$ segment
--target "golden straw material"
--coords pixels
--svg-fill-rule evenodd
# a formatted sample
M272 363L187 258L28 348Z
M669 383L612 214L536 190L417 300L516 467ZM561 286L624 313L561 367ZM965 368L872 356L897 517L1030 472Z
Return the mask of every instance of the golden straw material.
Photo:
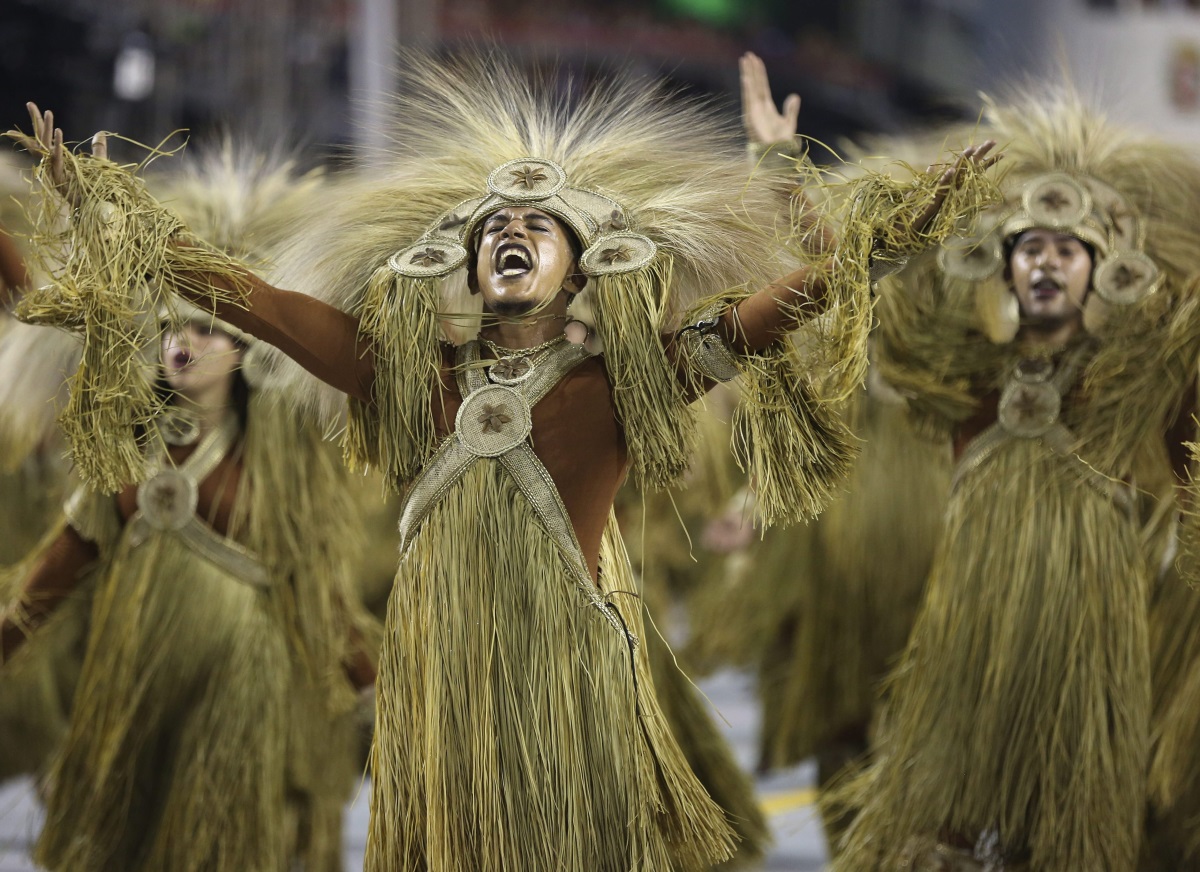
M145 477L147 456L157 440L151 424L163 404L152 388L152 377L158 354L159 313L170 301L170 289L182 287L215 299L237 302L246 277L238 265L191 235L176 216L159 206L148 193L143 182L126 167L84 155L67 153L63 161L68 175L66 198L77 198L80 206L64 221L62 198L49 187L45 167L39 168L43 195L34 208L36 253L53 283L25 296L17 312L28 322L57 326L79 334L83 341L83 361L70 383L70 397L60 421L71 447L71 456L82 477L110 492ZM231 294L194 285L196 274L219 276L236 290Z
M37 862L53 870L206 870L216 868L277 869L286 867L284 810L287 655L283 628L272 620L259 590L198 557L169 533L157 533L136 548L125 538L115 546L97 580L89 639L69 733L52 775L47 820L36 851Z
M713 800L723 811L737 838L736 851L732 859L716 868L727 869L750 867L761 860L771 842L770 826L756 796L753 779L739 765L728 742L722 734L708 703L675 661L672 651L658 633L651 629L645 642L656 689L656 695L670 729L692 771Z
M700 870L731 855L730 837L722 814L695 781L659 710L643 645L635 651L581 595L560 552L513 481L496 461L475 464L433 508L402 558L389 612L379 678L376 740L373 752L373 810L366 868L375 872L429 868L483 872L501 869ZM639 600L615 524L610 524L601 552L601 587L634 635L643 637Z
M832 869L855 870L902 865L912 837L996 833L1002 850L1029 854L1031 867L1052 872L1085 869L1132 870L1137 856L1144 798L1150 704L1145 565L1129 521L1108 495L1089 487L1072 461L1054 456L1034 439L1010 442L963 478L950 500L943 539L936 552L924 604L905 655L889 683L890 699L872 768L831 797L833 807L859 811Z
M857 400L853 421L864 446L844 491L811 526L806 536L768 530L753 583L770 588L766 600L793 604L789 612L791 624L761 663L760 691L763 701L762 763L772 768L796 765L847 733L865 737L879 697L879 686L904 648L920 605L950 486L950 446L912 434L903 406L865 391Z

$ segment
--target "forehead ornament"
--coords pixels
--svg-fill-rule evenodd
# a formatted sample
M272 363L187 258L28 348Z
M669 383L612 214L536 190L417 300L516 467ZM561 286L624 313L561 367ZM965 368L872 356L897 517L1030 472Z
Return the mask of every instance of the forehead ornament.
M511 206L533 206L560 220L579 240L584 250L580 260L580 268L588 277L633 272L648 266L657 255L657 246L650 238L632 229L629 215L619 202L605 195L569 184L566 170L552 161L531 156L510 161L494 168L488 175L485 195L462 203L443 215L413 244L393 255L387 262L397 274L411 278L435 278L445 276L462 267L467 261L469 244L479 224L499 209Z

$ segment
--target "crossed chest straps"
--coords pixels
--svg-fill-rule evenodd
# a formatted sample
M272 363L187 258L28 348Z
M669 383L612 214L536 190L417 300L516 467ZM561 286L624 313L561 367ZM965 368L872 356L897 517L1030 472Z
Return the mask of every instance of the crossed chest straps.
M136 499L138 509L129 522L130 543L135 547L143 543L156 531L174 532L188 548L205 560L218 566L244 583L257 588L267 588L269 579L265 568L254 554L226 536L221 535L197 516L199 486L220 464L237 441L238 425L233 416L227 416L224 422L202 439L194 452L178 467L164 453L155 460L155 473L138 488ZM168 416L159 424L165 439L174 444L187 444L172 437L174 420Z
M481 362L479 341L470 341L456 351L456 381L463 400L455 419L455 430L443 443L412 485L400 519L401 553L405 552L419 528L435 505L472 466L484 459L496 460L508 472L536 513L543 527L559 550L573 580L590 605L595 606L613 628L635 646L637 641L614 606L602 595L593 580L564 503L549 472L536 455L529 438L532 428L532 410L567 374L590 355L582 346L567 342L553 348L541 363L532 364L527 357L506 357L485 368Z
M1073 460L1085 482L1124 508L1130 508L1130 496L1122 483L1105 476L1084 461L1074 450L1077 440L1074 433L1061 419L1064 396L1075 382L1088 350L1085 345L1075 349L1057 363L1047 359L1022 359L1012 366L1000 396L997 421L978 435L968 444L954 475L953 488L957 488L965 476L979 467L1003 445L1014 439L1037 439L1057 455Z

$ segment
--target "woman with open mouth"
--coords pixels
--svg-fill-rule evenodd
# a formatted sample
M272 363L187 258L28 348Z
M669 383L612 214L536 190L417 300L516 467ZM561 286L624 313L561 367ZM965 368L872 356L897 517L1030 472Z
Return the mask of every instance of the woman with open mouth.
M154 413L130 429L147 454L136 484L117 483L112 494L82 487L69 499L62 531L28 559L18 598L2 613L0 681L39 648L43 625L89 581L90 626L67 733L47 776L46 821L35 851L38 864L52 870L167 870L331 871L341 868L341 819L359 756L355 690L373 683L368 621L361 617L350 582L359 546L357 512L340 462L320 437L271 392L252 336L181 302L162 312L162 334L141 333L159 364L146 382ZM261 256L267 246L283 237L320 187L251 156L224 149L163 184L164 195L216 244L245 256Z

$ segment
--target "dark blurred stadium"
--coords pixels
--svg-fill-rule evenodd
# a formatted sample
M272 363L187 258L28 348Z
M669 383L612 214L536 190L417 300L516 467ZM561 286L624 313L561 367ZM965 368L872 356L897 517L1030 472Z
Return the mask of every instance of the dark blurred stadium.
M28 99L55 110L71 139L102 128L150 144L181 128L199 137L224 128L265 141L285 139L318 158L372 142L378 131L370 100L394 87L389 68L398 47L451 50L464 44L496 45L532 64L557 63L582 76L615 65L667 76L685 90L709 94L736 110L737 56L750 49L765 58L778 98L794 91L803 96L801 131L825 142L869 131L897 131L929 120L975 114L977 91L1025 64L1003 25L1014 18L1035 22L1043 5L1027 0L996 4L942 0L642 0L499 2L492 0L127 0L118 4L87 0L8 0L0 6L0 65L4 123L28 125L23 104Z

